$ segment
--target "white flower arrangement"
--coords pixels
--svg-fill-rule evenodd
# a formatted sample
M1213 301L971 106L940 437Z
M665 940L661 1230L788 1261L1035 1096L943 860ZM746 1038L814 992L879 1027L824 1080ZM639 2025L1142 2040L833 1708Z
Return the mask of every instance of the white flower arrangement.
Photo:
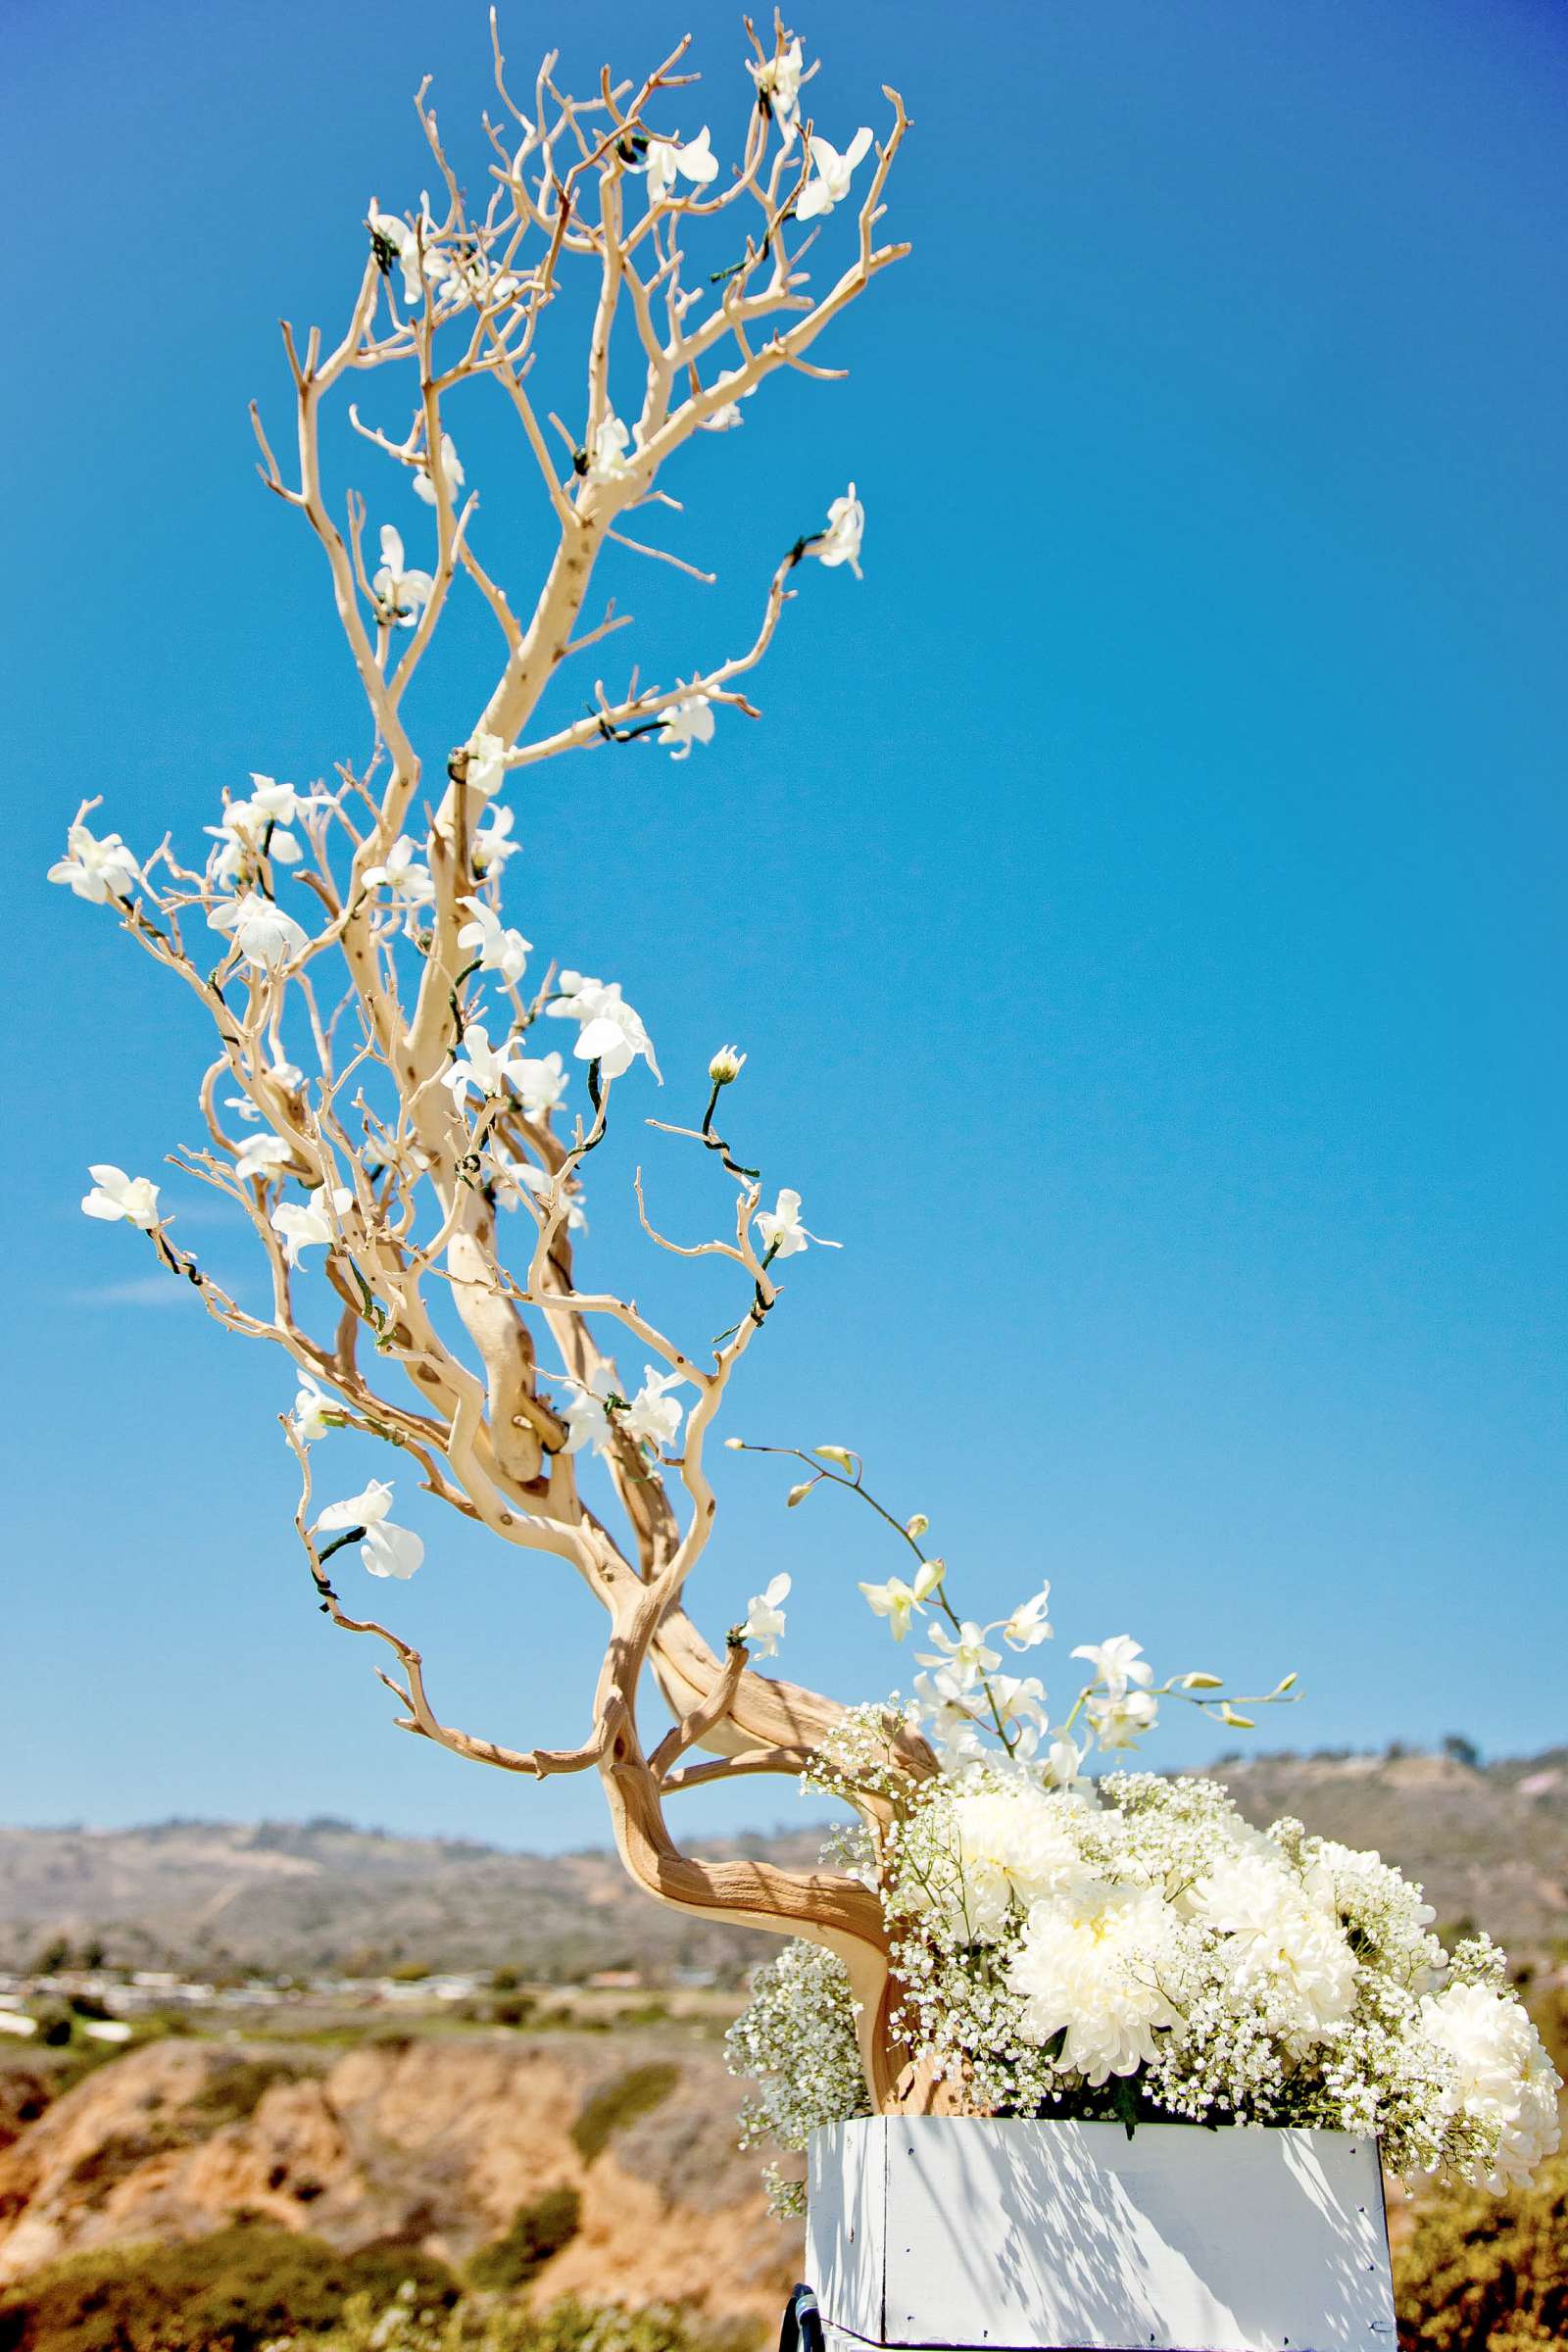
M1224 2125L1325 2126L1377 2134L1393 2171L1447 2175L1499 2189L1527 2179L1558 2143L1557 2076L1523 2006L1506 1987L1503 1956L1482 1936L1445 1956L1420 1890L1375 1855L1309 1836L1292 1819L1254 1831L1216 1783L1127 1773L1052 1788L1031 1765L965 1761L904 1798L861 1864L886 1913L908 2057L953 2110L976 2114ZM844 1970L802 1945L760 1974L751 2004L728 2039L732 2066L761 2082L748 2128L798 2150L812 2127L867 2112L855 2053L855 2017ZM868 1724L845 1738L840 1763L812 1783L839 1795L858 1785L873 1750Z

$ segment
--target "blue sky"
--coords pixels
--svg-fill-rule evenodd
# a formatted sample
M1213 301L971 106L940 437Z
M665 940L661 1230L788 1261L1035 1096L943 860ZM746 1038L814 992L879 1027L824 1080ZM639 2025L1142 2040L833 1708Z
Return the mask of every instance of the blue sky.
M728 1424L759 1440L858 1444L895 1508L927 1511L964 1606L992 1615L1049 1574L1059 1634L1044 1671L1063 1695L1071 1642L1130 1628L1162 1666L1303 1676L1308 1695L1277 1736L1302 1747L1468 1735L1509 1753L1564 1738L1563 752L1568 731L1561 391L1568 369L1560 168L1568 117L1568 20L1545 5L1084 0L965 11L862 0L804 20L819 124L841 143L896 81L914 115L889 224L916 246L826 350L849 383L777 385L690 467L670 544L720 573L712 590L630 559L611 577L662 674L744 641L775 557L853 474L868 506L864 583L814 570L756 689L766 715L676 767L646 748L592 758L520 795L512 919L564 961L619 977L655 1031L669 1085L635 1107L681 1118L720 1038L749 1049L736 1128L844 1252L799 1259ZM146 1253L75 1212L89 1158L147 1168L193 1131L199 1030L104 918L40 880L82 793L141 848L172 823L188 843L251 767L306 781L365 739L312 544L255 481L244 404L283 416L275 318L337 320L358 277L366 202L411 203L426 175L408 95L428 69L444 126L476 178L488 45L479 7L11 5L13 355L0 387L10 469L6 626L11 1016L13 1399L1 1816L26 1822L322 1811L546 1846L601 1838L593 1787L520 1788L399 1738L364 1654L316 1616L291 1541L283 1363L218 1335L184 1295L145 1295ZM450 1713L512 1742L574 1738L597 1626L587 1601L451 1531L424 1505L430 1560L397 1604ZM848 1696L887 1689L896 1664L853 1587L899 1564L834 1496L785 1517L779 1466L723 1456L722 1530L692 1597L715 1631L776 1568L796 1574L788 1667ZM641 69L689 24L708 81L678 120L734 122L738 13L710 0L671 13L601 3L503 18L519 62L562 33L566 76ZM513 579L535 576L525 454L479 414L461 441ZM694 1172L628 1140L595 1202L594 1246L621 1267L633 1152L683 1231L704 1214ZM488 645L470 613L416 716L437 752L461 730ZM661 1265L635 1279L698 1339L715 1301ZM218 1271L243 1280L243 1244L190 1208L182 1232ZM692 1821L787 1818L795 1796L755 1784ZM415 539L423 514L363 454L349 472ZM1183 1723L1150 1752L1199 1762L1220 1742Z

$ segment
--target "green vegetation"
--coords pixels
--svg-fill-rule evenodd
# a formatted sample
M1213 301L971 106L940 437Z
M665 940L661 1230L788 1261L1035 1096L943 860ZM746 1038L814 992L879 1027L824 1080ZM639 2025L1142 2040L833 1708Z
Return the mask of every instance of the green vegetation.
M529 2284L546 2263L577 2234L580 2224L581 2199L575 2187L565 2184L547 2189L537 2198L519 2208L508 2232L475 2255L467 2266L467 2278L474 2286L486 2290L514 2292Z
M292 2338L289 2352L758 2352L760 2332L740 2325L718 2331L704 2329L680 2313L660 2307L630 2312L615 2306L587 2306L566 2298L538 2313L515 2306L497 2307L486 2299L470 2300L446 2313L421 2308L417 2292L405 2289L391 2306L378 2306L369 2296L353 2297L338 2324L326 2333Z
M1483 2190L1442 2191L1423 2204L1412 2237L1396 2255L1395 2270L1401 2352L1544 2352L1568 2342L1568 2157L1567 2153L1545 2165L1533 2188L1499 2200Z
M679 2082L679 2068L669 2062L651 2062L632 2068L599 2087L589 2095L571 2128L571 2138L585 2164L591 2164L604 2148L612 2135L662 2104Z
M238 2057L212 2079L193 2103L198 2113L217 2127L244 2121L252 2115L267 2090L276 2082L297 2080L299 2069L284 2059Z
M403 2244L377 2244L344 2256L315 2237L267 2227L239 2224L190 2243L117 2246L51 2264L0 2294L0 2352L253 2352L299 2331L333 2328L353 2294L384 2308L411 2281L420 2308L435 2314L456 2301L457 2284L445 2266Z
M534 2020L538 2004L535 1996L525 1993L511 1993L491 1999L479 2012L481 2021L512 2030L520 2030L529 2026Z

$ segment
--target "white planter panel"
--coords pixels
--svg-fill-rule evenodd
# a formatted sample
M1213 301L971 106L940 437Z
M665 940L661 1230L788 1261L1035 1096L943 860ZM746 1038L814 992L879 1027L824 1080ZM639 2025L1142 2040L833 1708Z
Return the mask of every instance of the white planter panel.
M1381 2176L1375 2140L1333 2131L1207 2131L1194 2126L1099 2124L890 2117L856 2120L811 2136L807 2273L829 2331L874 2345L1063 2352L1392 2352L1396 2334Z

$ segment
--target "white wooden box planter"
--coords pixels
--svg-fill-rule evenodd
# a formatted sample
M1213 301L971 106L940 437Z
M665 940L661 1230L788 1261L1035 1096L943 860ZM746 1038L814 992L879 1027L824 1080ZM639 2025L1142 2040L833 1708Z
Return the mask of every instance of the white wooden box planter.
M807 2278L816 2294L828 2352L856 2352L856 2346L1018 2348L1026 2352L1390 2352L1396 2342L1381 2175L1375 2139L1331 2130L1205 2130L1196 2126L1077 2123L894 2116L858 2120L815 2132L809 2151Z

